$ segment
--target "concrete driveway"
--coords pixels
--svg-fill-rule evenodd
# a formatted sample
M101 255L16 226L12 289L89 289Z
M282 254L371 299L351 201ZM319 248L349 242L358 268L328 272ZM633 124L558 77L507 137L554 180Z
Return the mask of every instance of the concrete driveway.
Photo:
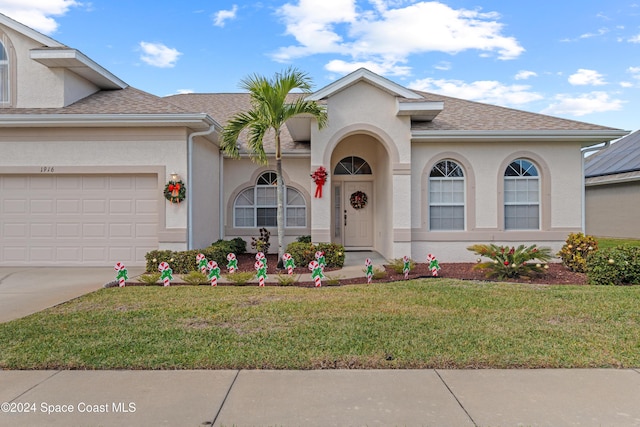
M115 280L116 273L113 267L0 267L0 323L23 317L99 289L109 282ZM143 273L144 267L134 268L128 268L129 278Z

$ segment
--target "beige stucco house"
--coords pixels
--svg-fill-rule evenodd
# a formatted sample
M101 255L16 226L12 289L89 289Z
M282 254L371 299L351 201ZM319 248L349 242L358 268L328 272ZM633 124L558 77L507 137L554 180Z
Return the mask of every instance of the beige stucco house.
M249 107L247 94L187 94L160 98L131 87L81 53L0 14L0 265L143 265L145 253L152 249L202 248L220 238L242 237L249 242L263 225L276 234L274 168L257 166L246 157L239 160L225 158L219 150L218 137L228 117ZM419 261L432 252L442 261L470 261L474 256L465 247L475 243L535 243L560 248L568 233L584 230L583 148L624 136L626 131L411 90L362 68L313 93L310 98L327 106L329 124L320 131L310 117L291 119L283 133L286 198L286 242L307 234L316 242L338 242L350 250L376 250L388 259L409 255ZM165 200L164 189L173 172L187 185L186 199L178 204ZM310 175L322 165L329 173L320 198Z
M586 203L586 233L600 237L633 238L640 239L640 131L636 131L586 159L585 163Z

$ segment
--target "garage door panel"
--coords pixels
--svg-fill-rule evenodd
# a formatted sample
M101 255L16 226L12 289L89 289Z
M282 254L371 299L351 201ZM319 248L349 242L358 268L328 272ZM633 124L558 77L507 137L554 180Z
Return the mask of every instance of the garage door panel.
M145 265L145 253L158 247L157 238L161 192L158 188L157 174L141 175L105 176L101 175L52 175L48 176L32 175L0 175L0 265L110 265L121 262L131 266Z

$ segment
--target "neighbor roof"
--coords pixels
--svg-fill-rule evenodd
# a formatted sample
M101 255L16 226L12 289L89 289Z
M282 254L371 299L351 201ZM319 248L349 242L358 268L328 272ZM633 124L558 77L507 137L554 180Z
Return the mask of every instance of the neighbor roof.
M607 148L600 151L593 155L586 158L585 163L585 175L587 178L592 177L626 173L640 171L640 131L636 131L612 144Z

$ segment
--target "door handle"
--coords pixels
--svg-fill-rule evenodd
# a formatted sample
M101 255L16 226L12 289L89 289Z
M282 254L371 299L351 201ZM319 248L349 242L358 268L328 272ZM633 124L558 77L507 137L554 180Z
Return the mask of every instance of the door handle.
M347 224L347 212L345 209L344 214L344 225L346 228Z

